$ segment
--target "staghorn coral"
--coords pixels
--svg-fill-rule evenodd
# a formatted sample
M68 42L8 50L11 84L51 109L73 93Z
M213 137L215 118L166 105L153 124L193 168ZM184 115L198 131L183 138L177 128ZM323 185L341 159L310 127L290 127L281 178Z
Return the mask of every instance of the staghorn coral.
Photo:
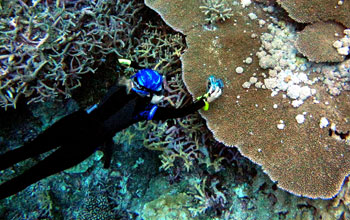
M176 73L175 72L169 73L169 71L175 69L171 67L173 67L178 63L178 59L184 51L185 47L183 37L179 34L166 34L162 27L148 22L141 38L131 54L131 59L135 62L141 67L151 67L156 70L163 74L171 75Z
M277 182L279 187L295 194L315 198L330 198L336 195L339 191L346 175L350 172L348 145L345 140L336 140L329 136L329 128L320 126L320 119L325 116L343 132L350 130L348 117L350 108L347 101L349 94L345 94L336 98L329 97L325 88L321 85L316 85L319 100L317 105L308 100L298 109L290 106L290 100L279 96L272 98L270 92L256 89L246 90L241 87L244 82L249 81L250 75L246 74L234 74L236 67L243 64L246 72L256 73L256 77L263 79L267 75L260 69L256 60L251 64L244 65L243 62L251 53L255 53L259 50L260 42L251 38L253 32L256 35L264 31L258 24L249 21L247 17L249 10L241 12L241 15L220 24L216 30L210 32L202 29L206 19L198 14L200 1L192 1L188 2L163 0L145 0L146 4L158 12L173 28L186 34L188 49L181 58L183 66L183 78L190 93L195 97L204 93L205 89L202 85L210 74L214 74L226 82L224 94L220 101L214 103L210 111L200 113L206 120L209 128L214 134L216 139L230 146L237 146L241 153L256 163L260 164L273 181ZM304 112L308 116L303 124L297 123L295 116ZM278 129L277 124L283 121L283 130ZM257 17L265 17L258 10ZM276 104L278 108L273 108Z
M91 187L86 187L87 184L95 184L99 186L104 182L99 179L103 174L98 173L94 176L91 172L97 171L96 166L91 167L83 176L81 170L77 173L73 174L75 178L56 178L66 180L71 179L77 187L73 187L69 184L57 184L57 188L51 188L55 193L60 195L58 200L55 195L55 201L62 200L63 196L70 204L74 203L71 195L67 195L67 192L71 193L92 192L96 191L98 194L89 195L85 196L81 194L77 199L83 197L88 198L82 201L85 203L80 205L80 207L75 204L69 211L64 210L64 215L72 218L89 219L120 219L112 215L111 208L115 211L121 209L128 213L129 218L132 218L129 210L131 197L135 197L136 203L140 203L140 199L143 187L140 186L140 181L131 174L138 173L141 167L155 171L151 174L157 174L158 166L152 169L145 163L139 167L133 166L131 172L122 173L126 175L122 178L117 173L122 172L121 164L126 167L125 163L130 160L123 157L123 160L117 161L111 166L117 170L107 178L113 179L108 187L109 191L119 192L117 193L108 193L108 201L105 194L99 193L101 189L95 189ZM166 88L168 97L164 105L173 105L177 107L181 106L192 100L188 94L181 79L181 72L180 63L178 58L184 49L184 41L182 35L168 35L158 27L150 24L145 29L145 34L141 39L137 41L137 47L133 48L130 58L134 60L138 59L138 63L145 66L154 67L168 77ZM189 162L177 157L174 167L167 169L171 171L179 168L184 162L191 171L196 170L197 161L215 170L220 170L220 160L216 160L212 161L202 142L208 142L206 136L211 134L207 132L202 120L197 113L194 117L190 117L169 123L172 127L168 127L166 122L160 124L159 128L154 127L151 131L151 135L165 128L170 132L175 127L182 132L178 133L174 132L174 137L186 136L184 145L172 139L172 135L164 135L171 144L156 145L157 149L164 148L168 148L166 156L178 155L175 148L185 146L181 156ZM121 155L131 155L131 148L137 146L136 140L142 136L137 134L135 139L135 132L126 129L113 139L119 144L123 143L124 147L122 148L128 151L116 154ZM142 48L150 48L150 54L143 53ZM129 188L134 183L134 192ZM146 171L141 173L142 178L146 175ZM118 176L117 180L113 178L114 174ZM137 152L148 152L145 149ZM163 59L167 59L164 62L158 62ZM140 150L143 144L139 144ZM110 172L112 168L104 172ZM68 171L61 175L67 175ZM54 207L54 211L60 208ZM150 122L150 127L154 125ZM158 161L154 159L149 161ZM61 185L65 186L60 188Z
M200 6L200 9L202 9L202 11L207 17L205 20L209 23L215 23L219 21L224 21L227 19L228 19L234 15L231 13L232 9L231 8L230 9L226 0L203 0L203 4L205 5Z
M215 208L215 206L221 206L221 209L227 202L227 200L225 194L218 189L219 181L218 179L209 180L209 182L207 177L204 177L204 179L195 179L191 181L192 183L192 190L192 194L195 205L194 205L188 209L191 213L193 217L195 217L207 212L209 210Z
M343 35L344 28L340 25L334 22L319 22L306 26L299 34L295 45L299 52L300 52L308 58L308 60L315 62L340 62L344 60L345 56L339 54L333 46L334 42L341 39Z
M130 46L131 36L135 28L134 14L138 10L132 10L133 2L126 3L101 0L94 1L57 1L54 5L53 1L36 1L32 4L21 1L4 1L0 16L2 23L0 27L0 106L4 108L15 107L20 97L25 95L27 103L40 102L60 96L70 97L73 90L81 85L80 81L83 74L95 72L97 67L102 64L109 53L119 57Z
M314 23L320 21L335 21L347 27L350 27L350 1L328 0L277 0L278 4L279 4L288 12L290 17L296 21L302 23Z

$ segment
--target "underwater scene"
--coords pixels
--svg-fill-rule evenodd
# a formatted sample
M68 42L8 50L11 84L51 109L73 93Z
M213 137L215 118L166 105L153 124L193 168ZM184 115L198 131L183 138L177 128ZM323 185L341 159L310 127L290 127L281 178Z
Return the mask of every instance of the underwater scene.
M0 220L261 220L350 220L350 89L350 1L346 0L0 0Z

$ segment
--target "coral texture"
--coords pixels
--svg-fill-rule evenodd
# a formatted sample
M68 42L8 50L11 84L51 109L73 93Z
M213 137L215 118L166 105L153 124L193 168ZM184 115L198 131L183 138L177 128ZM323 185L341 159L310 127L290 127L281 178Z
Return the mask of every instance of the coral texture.
M319 62L340 62L344 60L345 56L339 54L333 46L334 42L341 39L343 35L344 28L340 25L334 22L317 22L317 23L306 26L299 34L296 42L296 46L299 52L306 56L310 61Z
M320 127L320 121L321 117L327 117L330 123L335 123L340 132L350 130L348 117L349 111L348 94L332 98L327 95L326 88L316 84L319 99L317 105L310 100L306 100L300 108L292 108L289 99L279 95L273 98L268 90L242 89L242 84L250 80L250 75L244 73L255 73L256 77L260 79L264 78L264 74L255 58L251 64L242 62L259 50L260 42L252 37L260 34L267 29L261 27L266 19L262 10L254 9L254 13L260 18L259 22L250 20L248 14L253 11L251 6L242 11L241 5L230 5L234 17L222 23L217 24L217 28L209 31L205 27L206 20L200 9L201 1L145 0L145 4L157 11L167 23L175 29L186 34L188 49L181 58L183 67L183 78L190 93L195 97L203 94L206 88L202 86L211 73L225 81L224 95L218 101L212 104L210 111L200 113L206 119L208 127L214 134L215 138L229 146L236 146L242 154L261 165L272 180L277 182L279 187L295 194L315 198L329 198L334 196L339 192L345 177L350 171L350 167L348 145L345 140L337 140L329 136L329 127ZM306 114L303 125L296 121L295 115ZM244 74L235 74L238 66L243 66ZM283 121L283 130L278 129L277 124ZM274 109L275 104L280 107Z
M350 27L350 1L328 0L277 0L278 3L288 12L290 17L296 21L302 23L314 23L320 21L328 21L333 20L342 24L347 27Z

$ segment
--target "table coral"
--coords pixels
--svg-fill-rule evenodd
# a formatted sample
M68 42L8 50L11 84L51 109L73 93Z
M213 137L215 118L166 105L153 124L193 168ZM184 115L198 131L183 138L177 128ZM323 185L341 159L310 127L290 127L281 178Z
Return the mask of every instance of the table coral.
M315 23L314 25L308 26L299 34L299 38L297 42L297 49L311 61L320 62L339 62L344 60L344 56L337 53L330 45L331 40L335 41L340 39L340 35L342 35L342 28L350 26L350 1L326 0L319 1L291 0L278 0L277 2L286 10L291 18L300 23ZM332 36L332 32L340 32L338 36Z
M350 1L342 1L342 4L339 4L339 0L277 0L278 3L288 12L290 17L296 21L302 23L314 23L320 21L329 21L333 20L340 23L346 27L350 27Z
M267 30L263 27L264 22L255 22L250 20L248 14L253 11L263 21L267 20L264 13L254 4L243 10L240 5L231 5L232 13L236 16L217 25L217 29L209 31L204 28L206 21L200 9L201 2L196 0L191 1L145 0L146 4L158 12L167 23L177 30L185 34L188 48L181 58L183 67L183 78L190 93L195 97L201 95L205 92L204 84L208 76L213 74L225 82L224 94L218 101L212 104L210 111L200 113L206 119L208 127L214 134L215 138L229 146L237 146L242 154L261 165L272 180L277 182L279 187L295 194L315 198L330 198L336 195L340 189L345 176L349 174L350 168L348 145L345 140L337 140L329 136L329 127L320 129L319 124L321 117L327 117L331 124L336 124L339 131L350 131L348 93L335 98L329 97L325 88L321 84L316 84L318 100L318 104L314 104L311 100L306 100L304 104L298 108L291 107L289 99L282 96L271 97L271 91L260 89L243 89L242 84L250 80L251 74L255 73L256 78L260 81L267 77L255 58L251 64L244 64L243 60L259 51L260 42L253 38ZM304 124L300 124L295 120L295 116L306 111ZM235 69L239 66L243 66L245 70L243 74L236 74ZM284 130L279 130L276 125L282 121L284 126ZM259 88L263 87L260 82Z
M296 46L299 52L306 56L310 61L319 62L340 62L344 60L345 56L341 55L337 51L333 46L334 42L341 39L343 35L344 28L340 25L336 23L332 22L319 22L307 26L298 34L298 38L296 42Z

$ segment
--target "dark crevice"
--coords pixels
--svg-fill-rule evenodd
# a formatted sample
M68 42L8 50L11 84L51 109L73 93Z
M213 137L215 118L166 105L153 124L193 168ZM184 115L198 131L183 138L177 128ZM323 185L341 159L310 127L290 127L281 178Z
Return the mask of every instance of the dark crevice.
M336 130L329 129L329 136L342 139L343 140L347 140L349 137L350 131L345 132L347 133L341 132L339 132Z

